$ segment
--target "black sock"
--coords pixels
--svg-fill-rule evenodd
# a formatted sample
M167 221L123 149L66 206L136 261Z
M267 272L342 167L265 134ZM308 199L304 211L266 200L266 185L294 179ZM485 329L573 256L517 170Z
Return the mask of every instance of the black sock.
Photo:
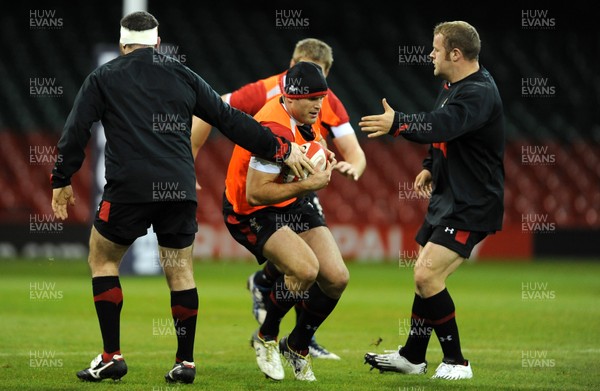
M297 324L300 319L300 318L302 311L303 306L303 302L299 302L298 304L297 302L295 306L294 306L296 317L296 322Z
M269 339L276 339L279 333L280 322L287 312L302 298L302 292L293 292L288 289L284 282L284 275L281 275L274 284L270 294L265 302L266 311L267 311L265 319L260 328L260 335Z
M120 354L120 314L123 304L123 296L120 283L118 276L104 276L92 278L92 285L96 312L99 322L103 343L103 362L109 362L115 354Z
M332 312L340 299L333 299L326 295L315 282L308 291L307 297L302 302L302 310L296 325L288 337L288 344L293 350L298 352L303 355L308 354L308 347L311 339L318 328Z
M267 261L262 269L255 274L254 279L254 284L262 291L266 291L270 290L272 286L279 277L284 274L277 269L275 265L268 261Z
M177 345L176 362L180 362L184 361L193 362L194 360L193 356L196 328L197 314L199 305L197 289L193 288L187 290L171 292L171 310L174 322L174 326L177 334Z
M296 304L294 307L296 318L296 324L298 324L300 320L301 315L303 310L303 303L302 301L297 303Z
M426 357L426 352L429 340L433 329L428 318L427 310L425 302L419 295L415 294L412 308L411 323L409 334L405 344L401 349L401 355L414 364L419 364L424 362Z
M436 334L440 342L444 357L444 362L452 364L463 364L465 360L462 354L460 343L458 328L455 317L455 307L452 299L446 288L444 290L429 298L425 299L428 303L428 307L430 311L430 319Z

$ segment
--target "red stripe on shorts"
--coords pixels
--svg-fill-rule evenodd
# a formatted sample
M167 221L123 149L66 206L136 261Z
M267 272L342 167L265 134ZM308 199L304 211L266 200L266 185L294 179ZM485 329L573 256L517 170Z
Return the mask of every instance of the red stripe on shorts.
M464 245L465 245L469 237L470 233L469 231L462 231L458 230L455 236L455 240L460 243Z
M111 206L110 202L106 201L103 200L100 209L99 214L99 218L103 221L107 223L109 219L110 207Z
M257 236L251 231L250 227L246 226L244 226L241 230L241 232L245 235L247 240L253 245L256 245L257 241Z

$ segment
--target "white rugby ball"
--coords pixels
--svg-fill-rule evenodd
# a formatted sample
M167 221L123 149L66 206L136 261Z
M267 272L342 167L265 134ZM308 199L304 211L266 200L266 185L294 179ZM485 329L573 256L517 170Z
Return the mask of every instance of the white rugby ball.
M301 145L304 150L305 155L309 158L313 165L316 171L321 171L325 169L327 164L327 153L325 149L319 142L315 141L311 141ZM300 181L305 178L300 178L296 176L290 171L289 167L286 167L283 178L285 183ZM307 176L308 172L304 170L305 177Z

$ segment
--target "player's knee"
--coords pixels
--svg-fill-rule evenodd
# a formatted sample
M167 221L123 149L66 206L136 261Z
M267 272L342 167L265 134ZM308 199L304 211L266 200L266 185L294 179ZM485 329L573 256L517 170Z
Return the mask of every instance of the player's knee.
M318 260L312 253L308 252L303 253L296 258L294 262L291 262L292 266L291 274L304 285L309 286L316 281L320 269Z
M333 291L339 295L343 294L342 293L346 288L349 282L349 273L348 269L344 268L344 269L339 271L335 276L332 282L331 287Z
M308 287L313 284L316 280L319 271L318 264L314 265L308 264L304 266L306 267L301 267L294 271L294 276L298 281L302 283L303 286Z
M323 292L328 296L334 298L340 298L342 294L346 288L349 282L349 273L346 267L342 269L337 271L329 277L325 279L321 278L319 281L319 284Z
M436 276L429 268L423 267L415 267L414 272L414 281L416 286L418 290L425 290L431 286L436 280Z

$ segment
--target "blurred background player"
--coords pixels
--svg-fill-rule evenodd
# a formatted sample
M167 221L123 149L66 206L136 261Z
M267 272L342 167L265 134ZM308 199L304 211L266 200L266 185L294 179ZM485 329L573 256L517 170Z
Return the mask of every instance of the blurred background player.
M425 220L415 238L420 247L414 270L415 293L412 309L410 332L405 345L390 354L366 353L365 362L382 371L392 371L407 374L424 374L427 370L426 351L431 334L434 330L443 351L443 359L432 377L449 380L470 379L473 375L470 361L463 357L455 314L455 305L446 287L446 280L470 255L473 247L487 236L502 229L504 206L504 148L505 138L503 104L494 79L479 62L481 43L477 29L463 21L437 23L433 32L433 49L430 55L436 76L443 80L433 111L413 115L394 111L383 98L384 114L363 117L359 125L371 137L386 135L401 136L410 141L423 144L430 144L429 153L423 162L423 169L416 177L414 187L422 196L429 197L429 204Z
M58 145L59 157L51 173L52 199L51 205L56 218L63 220L68 217L67 206L76 204L70 179L82 166L93 123L102 120L107 141L105 151L106 183L90 233L88 262L90 267L93 297L103 343L103 352L92 361L89 367L78 372L77 377L84 381L96 382L109 378L117 380L127 374L128 368L121 353L120 338L120 317L123 300L118 267L133 241L146 234L151 224L158 239L160 260L170 292L171 309L177 336L176 362L164 377L169 382L193 383L196 371L193 355L198 305L198 295L193 274L192 249L197 230L194 162L190 153L192 113L214 124L231 140L267 158L290 162L296 172L302 172L302 166L296 166L292 161L308 161L297 146L267 131L248 115L225 104L215 91L197 74L179 62L159 53L158 20L143 10L126 15L120 22L120 56L99 67L87 76L76 97L63 129ZM156 187L166 183L176 184L177 192L167 197L157 196ZM156 114L161 112L165 127L174 131L156 131ZM297 156L285 156L284 150Z
M335 308L348 282L349 273L333 236L315 206L304 194L324 188L329 183L335 160L332 154L326 168L300 181L282 183L282 165L254 156L239 146L235 146L228 168L223 203L224 221L233 238L254 254L260 265L268 259L281 271L265 301L266 317L252 338L258 366L269 379L282 380L284 375L280 352L292 367L296 380L315 381L309 353L309 344L315 332ZM320 67L314 63L301 61L289 69L282 97L271 100L255 115L255 119L278 135L299 144L320 139L320 134L311 125L315 123L328 90L326 81ZM277 342L282 318L294 305L302 305L302 310L291 333Z
M341 158L335 166L335 170L351 180L355 181L360 178L366 167L366 159L344 105L329 88L324 100L317 122L313 126L322 134L322 144L327 145L326 139L329 135ZM287 70L278 74L247 84L232 92L222 95L223 100L235 107L251 115L255 115L269 100L281 97L281 87L284 82ZM248 279L247 286L252 295L253 303L253 314L259 325L263 322L265 315L264 296L269 294L272 286L281 273L272 263L266 262L264 267L251 275ZM326 78L333 64L332 48L326 43L313 37L300 40L296 44L290 62L290 67L301 61L313 62L321 67ZM194 158L206 140L211 130L211 126L198 118L194 118L192 129L192 146ZM318 343L313 336L310 346L310 353L313 358L340 359L338 355L334 354ZM325 219L324 213L316 193L312 192L308 197L318 210L322 218ZM301 308L296 307L296 317L300 315Z

